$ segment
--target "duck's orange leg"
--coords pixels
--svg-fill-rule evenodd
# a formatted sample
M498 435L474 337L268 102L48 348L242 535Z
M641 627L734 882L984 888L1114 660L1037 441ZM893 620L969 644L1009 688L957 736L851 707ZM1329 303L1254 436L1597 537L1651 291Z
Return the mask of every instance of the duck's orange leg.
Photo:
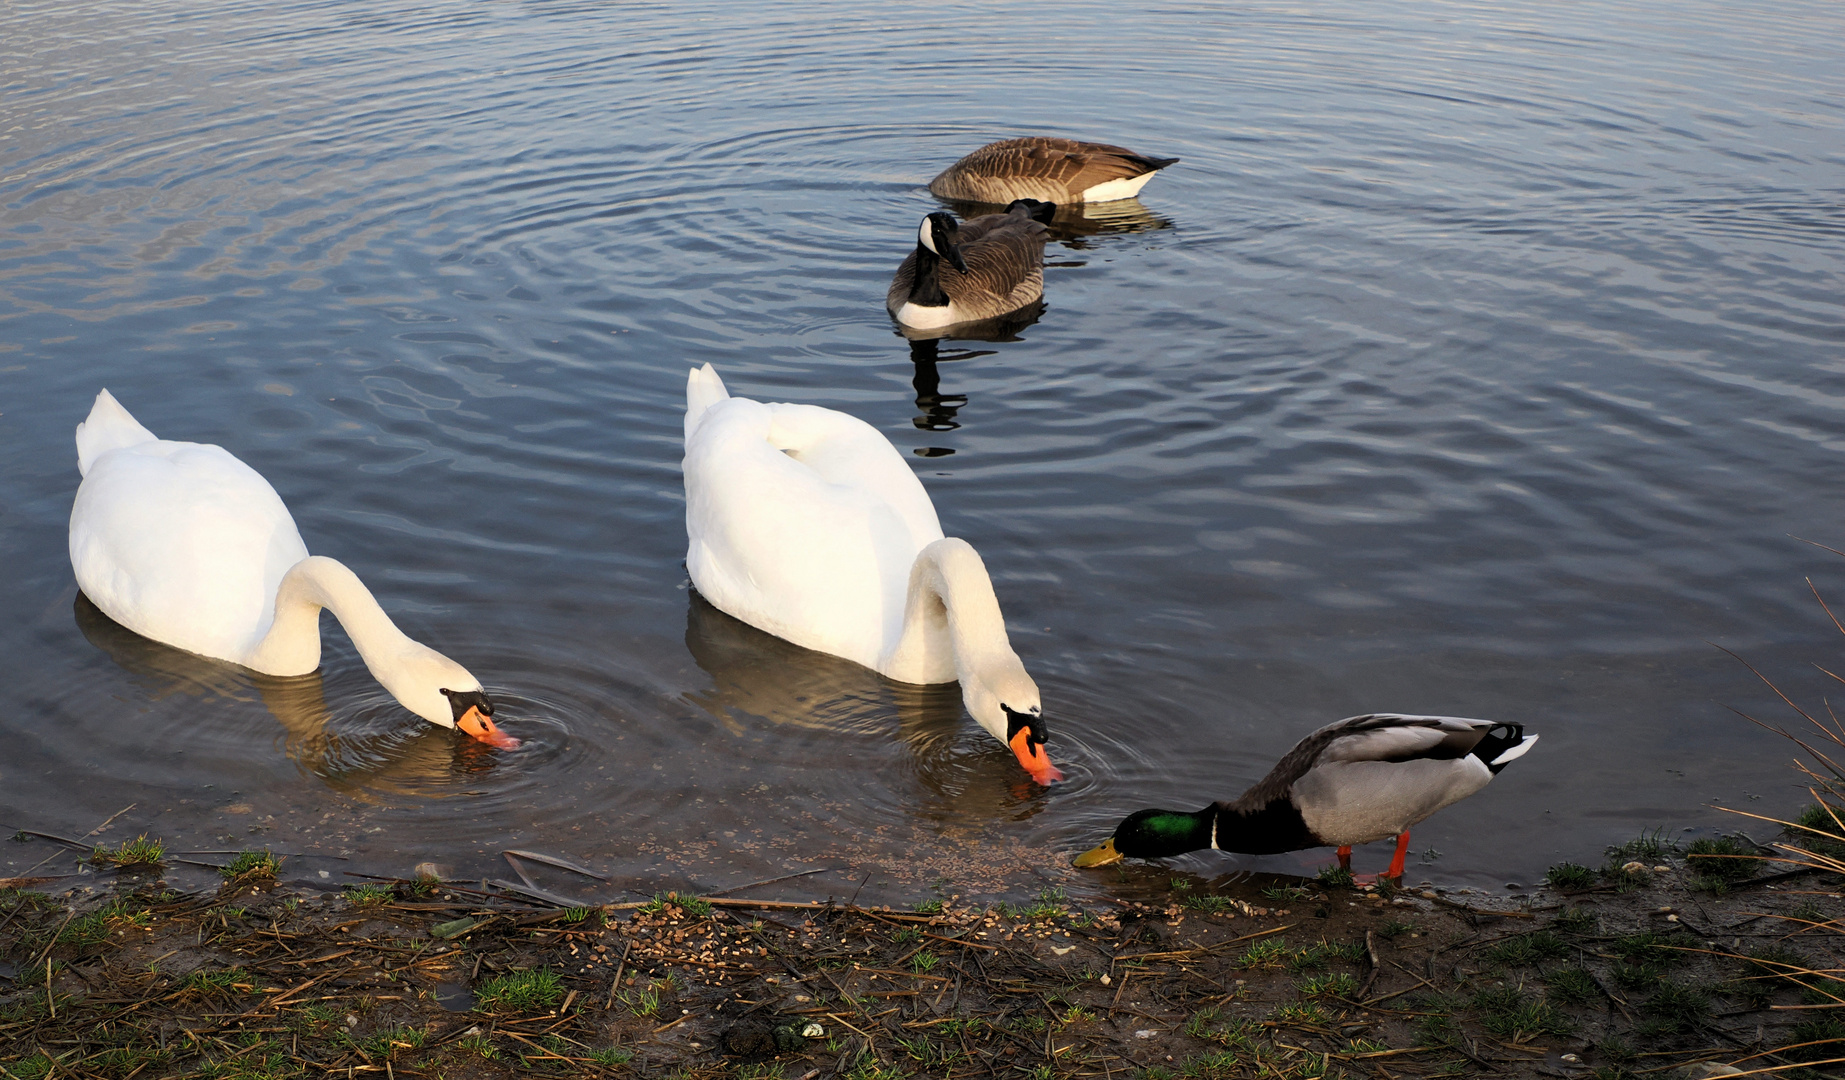
M1351 864L1352 847L1349 845L1342 845L1337 848L1336 852L1339 864L1342 869L1349 871Z
M1388 869L1383 876L1395 880L1401 880L1405 870L1405 859L1409 841L1410 832L1406 829L1399 835L1397 846L1394 857Z

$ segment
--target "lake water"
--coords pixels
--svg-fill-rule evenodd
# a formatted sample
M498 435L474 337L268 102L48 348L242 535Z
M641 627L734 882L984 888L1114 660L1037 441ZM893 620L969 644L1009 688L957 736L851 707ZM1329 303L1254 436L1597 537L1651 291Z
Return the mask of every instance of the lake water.
M826 867L774 893L916 899L932 890L1100 892L1163 885L1168 869L1075 873L1067 861L1139 806L1195 807L1239 792L1308 729L1365 710L1440 712L1523 722L1544 741L1488 790L1416 829L1410 879L1503 889L1641 832L1735 826L1713 803L1786 813L1801 800L1785 744L1728 709L1788 717L1724 645L1817 704L1842 642L1802 580L1845 604L1845 560L1794 537L1845 548L1845 20L1836 4L1566 3L1521 14L1475 3L1019 4L118 3L27 2L0 19L0 823L77 837L132 803L101 837L152 833L189 852L273 845L294 875L399 874L429 858L464 876L508 876L499 851L518 846L587 861L623 888L724 887ZM946 527L983 552L1070 782L1039 790L945 689L914 689L771 639L705 607L687 586L679 461L685 371L709 360L738 394L841 408L878 426L915 465ZM496 754L414 719L378 688L331 619L320 677L271 680L136 639L77 596L65 548L76 471L71 432L103 385L163 437L220 443L266 475L290 505L311 550L351 564L405 629L480 675L524 749ZM881 307L941 167L982 142L1028 132L1095 138L1181 159L1132 202L1069 221L1047 253L1046 310L1011 342L950 341L914 354ZM1311 872L1327 856L1190 857L1178 870ZM0 876L23 872L53 846L0 843Z

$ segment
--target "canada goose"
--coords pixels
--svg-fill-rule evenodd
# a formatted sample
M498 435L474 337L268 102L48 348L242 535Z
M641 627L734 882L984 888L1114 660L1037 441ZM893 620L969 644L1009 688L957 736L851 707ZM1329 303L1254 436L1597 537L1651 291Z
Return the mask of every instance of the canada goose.
M1058 203L1100 202L1134 197L1155 172L1181 160L1140 155L1118 146L1054 137L1025 137L991 143L970 153L935 177L928 187L937 197L1001 205L1016 199L1029 198Z
M959 224L952 214L940 210L926 216L919 227L916 247L899 267L887 295L887 310L903 326L927 329L996 318L1040 300L1043 286L1042 255L1046 237L1045 224L1055 211L1055 205L1031 199L1015 200L1005 213L984 215Z
M218 445L161 440L133 418L105 388L75 432L81 481L69 520L69 552L79 588L105 615L140 635L202 656L233 662L267 675L302 675L315 671L320 661L319 612L326 607L339 619L371 673L405 708L439 726L458 729L487 744L511 749L519 743L492 723L493 705L476 679L458 663L402 634L353 571L334 559L309 555L289 512L272 486L256 471Z
M1250 854L1267 854L1336 844L1341 865L1348 868L1352 846L1396 835L1395 857L1383 877L1401 878L1411 826L1483 788L1507 764L1524 754L1539 737L1525 736L1521 725L1455 717L1367 714L1331 723L1307 735L1260 781L1233 802L1219 802L1194 813L1150 809L1134 813L1120 823L1111 839L1075 858L1076 867L1102 866L1125 858L1164 858L1206 848Z
M959 681L966 709L982 727L1009 748L1038 784L1062 779L1043 749L1046 736L1038 688L1011 647L991 580L978 553L965 540L944 537L933 504L912 470L884 435L855 416L816 406L732 398L709 363L688 374L684 469L688 572L700 595L730 616L806 648L855 661L894 680L921 685Z

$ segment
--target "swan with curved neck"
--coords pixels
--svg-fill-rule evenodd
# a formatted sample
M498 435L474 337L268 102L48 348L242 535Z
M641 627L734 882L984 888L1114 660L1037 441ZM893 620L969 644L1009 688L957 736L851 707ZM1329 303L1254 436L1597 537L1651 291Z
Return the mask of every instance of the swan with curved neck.
M374 677L408 710L440 726L459 729L480 741L505 749L519 745L493 723L494 705L473 676L459 664L402 633L355 574L336 559L309 555L287 508L266 479L220 446L158 439L103 389L76 434L81 482L73 504L68 543L78 586L100 610L130 630L167 645L271 675L302 675L316 670L320 661L319 612L324 608L336 616Z
M688 570L698 592L725 613L798 645L852 660L895 680L921 684L960 681L964 705L979 724L1011 749L1023 767L1042 785L1062 778L1044 751L1046 736L1038 688L1011 647L990 577L978 553L963 540L943 536L933 505L912 471L883 435L853 416L816 406L766 403L731 397L709 363L688 376L684 470L687 500Z

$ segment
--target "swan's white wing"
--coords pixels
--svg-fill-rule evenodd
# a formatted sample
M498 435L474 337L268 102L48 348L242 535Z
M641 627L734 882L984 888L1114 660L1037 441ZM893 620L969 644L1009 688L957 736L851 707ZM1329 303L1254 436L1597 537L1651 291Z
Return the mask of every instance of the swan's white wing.
M790 641L873 667L900 630L910 567L922 545L942 537L932 507L915 476L887 440L863 422L841 413L809 406L769 405L732 397L709 406L688 443L684 466L687 497L688 569L699 592L722 611Z
M139 634L202 655L241 663L272 622L276 590L285 571L309 554L285 505L266 479L219 446L155 440L105 450L92 460L73 504L69 535L71 561L79 587L104 613Z
M93 462L110 450L158 440L156 436L136 420L107 390L103 389L98 393L88 418L77 425L75 437L80 475L87 475Z
M871 495L898 517L915 551L944 536L934 506L914 472L884 435L857 417L812 405L776 403L768 406L773 417L768 438L772 446L806 466L829 484ZM906 586L909 569L906 564L903 574Z

